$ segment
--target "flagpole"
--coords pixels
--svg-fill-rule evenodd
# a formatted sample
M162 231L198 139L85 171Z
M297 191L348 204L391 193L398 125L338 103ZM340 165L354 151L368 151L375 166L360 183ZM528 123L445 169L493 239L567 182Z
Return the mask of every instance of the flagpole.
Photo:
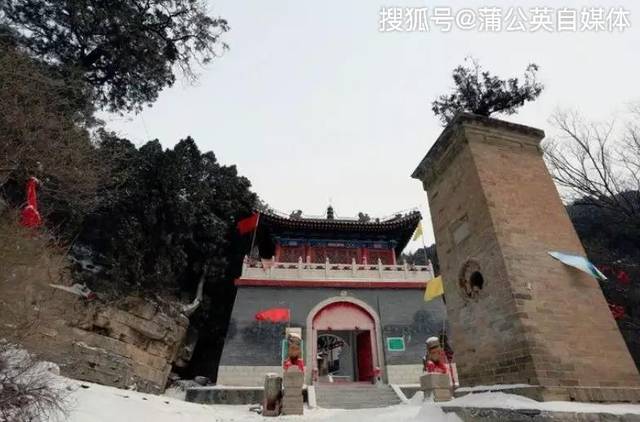
M427 251L427 249L424 238L424 232L421 220L419 223L420 235L423 246L423 251L425 258L425 265L429 265L429 261ZM435 274L432 275L435 276Z
M258 214L252 237L249 255L251 259L253 259L252 255L253 253L253 249L256 237L258 225L259 224L260 216L261 215L258 211L257 215Z
M442 319L442 329L441 333L442 337L442 349L443 349L449 370L449 373L452 384L455 388L455 381L454 377L451 363L446 356L446 344L445 342L447 334L446 331L446 326L447 314L446 303L444 299L444 294L443 292L442 297L444 308ZM424 238L424 233L421 220L419 223L421 227L421 232L420 236L422 241L425 258L425 265L431 264L428 258L427 249ZM432 276L435 277L435 273L432 264L431 266Z

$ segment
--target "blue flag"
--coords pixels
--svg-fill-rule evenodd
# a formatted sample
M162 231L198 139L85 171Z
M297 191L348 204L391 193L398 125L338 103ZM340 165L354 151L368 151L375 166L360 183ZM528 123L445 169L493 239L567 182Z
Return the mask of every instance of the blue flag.
M568 254L554 251L555 252L548 252L552 257L560 261L566 265L571 266L580 270L599 280L606 281L607 277L601 272L597 268L597 267L584 257L581 256Z

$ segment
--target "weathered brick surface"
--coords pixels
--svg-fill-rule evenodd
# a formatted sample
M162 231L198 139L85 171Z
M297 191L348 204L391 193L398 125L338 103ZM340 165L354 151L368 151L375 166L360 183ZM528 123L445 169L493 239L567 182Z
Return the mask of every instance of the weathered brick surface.
M640 378L596 281L584 273L565 266L548 255L547 251L564 251L582 255L584 251L542 159L539 142L543 135L540 131L506 125L493 119L469 118L448 130L438 142L437 149L422 162L428 166L420 175L427 191L445 287L448 313L461 385L521 383L549 386L639 386ZM478 263L485 285L476 299L468 299L457 286L461 268L470 258ZM457 228L466 223L469 235L465 238Z

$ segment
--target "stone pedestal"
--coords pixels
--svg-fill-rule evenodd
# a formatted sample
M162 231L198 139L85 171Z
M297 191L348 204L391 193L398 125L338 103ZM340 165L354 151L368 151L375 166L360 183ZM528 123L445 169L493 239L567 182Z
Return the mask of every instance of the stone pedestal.
M450 379L450 375L448 374L427 373L422 375L420 378L420 389L423 391L425 400L428 396L433 396L435 402L448 401L452 399L452 389Z
M283 380L283 388L282 413L286 415L303 415L303 394L302 390L304 379L304 374L296 367L291 367L284 373Z
M265 376L263 403L263 409L262 416L279 416L281 411L282 399L282 392L283 378L276 374L270 373Z
M584 256L584 251L542 158L540 143L545 133L538 129L471 114L460 114L446 127L412 175L422 181L428 196L446 298L446 303L461 386L508 384L523 384L537 387L543 401L578 395L585 400L593 400L593 388L603 391L609 401L626 401L630 398L621 391L633 391L634 401L640 399L640 377L596 280L584 273L561 263L548 255L548 251L561 251Z

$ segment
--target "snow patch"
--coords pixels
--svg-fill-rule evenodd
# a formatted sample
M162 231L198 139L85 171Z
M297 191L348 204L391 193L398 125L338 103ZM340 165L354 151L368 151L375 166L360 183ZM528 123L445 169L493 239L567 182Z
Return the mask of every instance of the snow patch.
M501 384L497 385L482 385L470 387L461 387L454 390L457 392L476 392L483 391L481 392L496 391L506 390L513 389L526 388L535 387L535 386L527 384Z
M640 414L640 405L636 404L607 404L555 401L557 402L539 402L532 399L516 395L497 392L491 393L482 393L470 394L453 400L442 405L448 407L466 407L489 408L520 409L535 409L543 411L560 412L593 413L605 413L618 415L625 414Z
M446 413L437 405L432 402L425 402L418 413L414 418L409 421L414 422L421 422L430 421L443 422L463 422L456 414L452 413Z
M168 395L159 396L114 388L91 383L65 379L72 391L72 408L66 422L138 422L143 421L166 422L242 422L265 421L263 417L250 411L250 405L206 405L186 402L172 397L173 393L168 391ZM385 408L354 410L326 409L319 408L311 409L306 408L303 416L284 416L279 419L288 422L316 421L321 422L349 422L363 420L370 422L425 422L457 422L461 420L454 415L447 415L434 403L417 402L413 405L402 404Z
M266 419L250 410L251 405L209 405L190 403L180 400L178 391L169 391L163 396L135 392L84 382L61 378L69 385L72 392L73 405L67 422L138 422L142 421L165 422L245 422L262 421ZM407 403L384 408L353 410L306 408L303 416L284 416L279 419L288 422L316 421L321 422L350 422L355 421L378 422L461 422L460 418L453 413L445 413L441 407L461 406L468 407L521 409L536 409L550 411L583 412L618 414L640 414L640 405L610 405L568 402L552 402L542 403L520 396L498 392L470 394L452 401L436 403L429 400L423 401L422 392L418 392Z

